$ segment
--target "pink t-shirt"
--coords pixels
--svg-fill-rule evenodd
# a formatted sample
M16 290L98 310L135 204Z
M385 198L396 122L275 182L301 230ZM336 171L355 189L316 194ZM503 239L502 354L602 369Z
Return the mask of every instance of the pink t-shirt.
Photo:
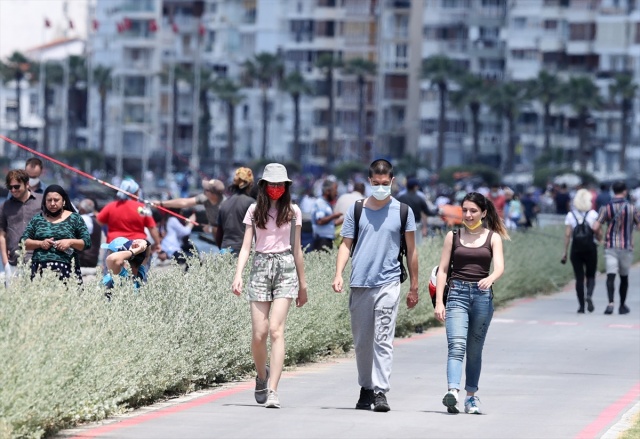
M269 218L265 229L256 228L256 240L255 251L262 253L280 253L291 249L290 238L291 221L284 224L278 229L275 219L277 213L277 209L269 209ZM252 225L252 218L257 204L253 203L246 212L243 222L248 225ZM294 204L292 205L296 219L296 226L302 226L301 212L298 206Z

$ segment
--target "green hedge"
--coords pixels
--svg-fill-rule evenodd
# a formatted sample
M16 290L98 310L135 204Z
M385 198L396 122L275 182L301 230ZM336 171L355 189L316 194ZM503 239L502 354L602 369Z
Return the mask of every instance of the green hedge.
M253 371L250 349L250 321L247 301L233 295L230 288L236 260L226 257L207 257L200 263L193 261L187 274L178 267L152 271L148 285L136 293L129 287L118 287L111 302L106 301L98 281L85 283L84 288L68 287L49 276L31 282L24 279L13 282L10 289L0 292L0 437L39 437L78 423L96 420L154 401L168 394L184 393L200 387L245 377ZM331 287L335 264L335 252L304 255L310 300L302 309L292 309L287 326L287 365L311 361L325 355L349 350L352 344L346 294L335 294ZM506 273L495 286L496 303L527 295L556 290L572 278L571 268L558 263L562 250L562 230L558 228L515 235L513 241L505 243ZM398 335L409 335L417 325L435 325L427 288L431 268L439 261L442 239L430 239L420 247L421 302L414 310L407 310L403 298L398 323Z

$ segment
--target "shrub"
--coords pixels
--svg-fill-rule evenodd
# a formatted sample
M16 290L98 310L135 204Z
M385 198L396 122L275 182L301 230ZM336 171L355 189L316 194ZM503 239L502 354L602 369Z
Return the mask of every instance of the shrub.
M196 388L245 377L254 370L250 349L250 319L246 300L232 295L230 289L236 261L231 255L190 260L189 272L175 265L163 270L152 270L148 284L136 292L130 285L122 285L113 290L113 299L107 302L99 280L85 282L83 287L61 284L49 273L31 282L23 278L12 282L11 287L0 292L0 436L37 438L75 424L100 419L158 399L170 394L189 392ZM336 251L305 254L305 266L309 289L309 303L302 308L292 308L287 325L286 365L311 361L328 354L348 351L352 345L348 307L348 294L335 294L332 288ZM516 297L555 290L572 278L571 269L558 263L562 242L562 228L517 234L505 246L506 273L495 285L495 301L499 304ZM409 282L404 283L397 328L398 336L411 334L417 325L430 326L436 324L427 290L429 272L439 260L442 238L425 241L419 250L421 303L412 310L407 310L404 299ZM636 244L640 246L640 234L636 234ZM348 266L343 278L349 279Z

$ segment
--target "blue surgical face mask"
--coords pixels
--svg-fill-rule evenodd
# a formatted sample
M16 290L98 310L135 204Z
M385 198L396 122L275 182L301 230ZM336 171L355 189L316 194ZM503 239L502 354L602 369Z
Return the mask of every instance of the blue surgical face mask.
M376 199L380 201L384 200L390 196L391 194L391 185L379 185L373 187L373 191L372 194Z

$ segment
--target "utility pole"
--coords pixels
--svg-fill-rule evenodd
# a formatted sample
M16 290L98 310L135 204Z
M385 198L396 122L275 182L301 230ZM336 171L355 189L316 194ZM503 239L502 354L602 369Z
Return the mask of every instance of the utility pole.
M196 34L196 49L194 67L193 114L192 147L190 164L192 169L197 172L200 168L199 147L199 125L200 121L199 116L199 96L201 84L201 64L200 43L201 37L198 31Z

